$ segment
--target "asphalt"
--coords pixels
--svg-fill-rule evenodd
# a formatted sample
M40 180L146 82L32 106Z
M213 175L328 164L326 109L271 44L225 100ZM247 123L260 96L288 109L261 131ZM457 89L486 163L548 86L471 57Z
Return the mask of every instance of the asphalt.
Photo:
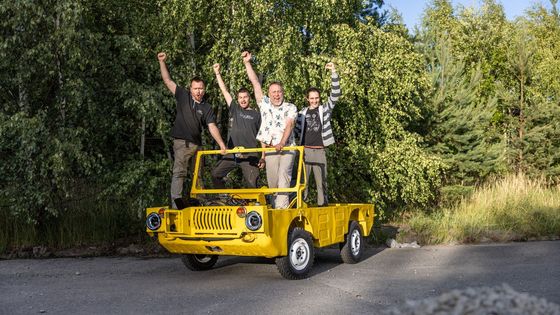
M353 265L343 264L336 249L319 250L309 279L294 281L286 280L279 275L273 260L248 257L221 257L214 269L201 272L193 272L186 269L179 258L149 258L127 257L37 259L0 260L0 314L250 314L377 314L390 307L401 305L406 301L434 297L454 289L485 287L507 284L516 290L560 305L560 241L450 246L430 246L414 249L367 248L363 262Z

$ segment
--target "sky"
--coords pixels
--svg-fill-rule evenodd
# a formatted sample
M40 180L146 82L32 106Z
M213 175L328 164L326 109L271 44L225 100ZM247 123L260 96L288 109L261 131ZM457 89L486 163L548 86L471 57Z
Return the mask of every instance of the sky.
M411 31L414 27L414 26L419 24L424 10L428 4L432 2L431 0L384 0L384 8L394 7L402 15L404 22ZM523 15L525 10L529 8L536 3L543 3L547 8L551 8L550 1L546 0L497 0L498 3L502 4L507 18L512 21L515 17ZM452 0L453 6L457 8L457 5L480 7L482 1L478 0Z

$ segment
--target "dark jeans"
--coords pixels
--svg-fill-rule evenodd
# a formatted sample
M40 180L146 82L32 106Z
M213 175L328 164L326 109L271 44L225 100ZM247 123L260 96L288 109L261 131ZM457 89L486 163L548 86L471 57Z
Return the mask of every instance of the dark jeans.
M212 172L212 181L215 189L221 189L225 188L225 183L223 178L238 166L242 169L243 176L249 188L257 188L257 181L259 174L259 170L258 166L259 158L254 156L245 156L241 158L237 157L233 154L227 154L221 158Z

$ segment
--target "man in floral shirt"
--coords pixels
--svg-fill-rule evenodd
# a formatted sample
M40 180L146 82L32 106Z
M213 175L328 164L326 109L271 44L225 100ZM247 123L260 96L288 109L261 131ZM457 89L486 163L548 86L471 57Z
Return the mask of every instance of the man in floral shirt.
M243 60L249 79L253 85L255 97L261 113L262 122L258 133L257 138L264 146L276 148L276 152L267 152L265 157L266 161L266 166L267 180L269 188L286 188L290 187L291 178L295 152L286 151L282 151L283 146L293 146L295 143L293 132L294 123L297 116L297 107L293 104L284 101L284 92L282 84L278 82L273 82L269 85L268 96L263 94L261 85L256 74L251 65L251 54L247 51L243 51L242 56ZM274 208L279 209L287 208L289 205L289 193L278 193L273 202Z

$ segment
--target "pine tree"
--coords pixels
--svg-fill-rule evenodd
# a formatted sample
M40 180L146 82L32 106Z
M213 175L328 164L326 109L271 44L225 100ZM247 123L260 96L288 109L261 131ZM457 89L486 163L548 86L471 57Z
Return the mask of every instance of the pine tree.
M437 1L425 12L422 29L418 37L417 48L425 55L433 89L429 98L431 106L430 127L427 140L431 150L441 156L446 164L446 184L472 185L484 180L487 176L504 171L504 142L492 124L493 117L497 109L495 99L480 97L480 90L482 79L481 67L466 67L464 59L458 52L457 41L459 24L453 15L450 3L446 1Z

